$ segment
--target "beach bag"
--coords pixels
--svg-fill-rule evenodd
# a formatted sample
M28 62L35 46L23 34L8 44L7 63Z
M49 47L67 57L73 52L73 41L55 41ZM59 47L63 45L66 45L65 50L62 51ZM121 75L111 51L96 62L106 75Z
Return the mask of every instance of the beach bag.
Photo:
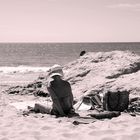
M128 108L129 102L129 93L127 91L119 92L121 91L114 92L110 92L110 91L106 93L105 94L103 98L103 109L109 111L121 111L121 112Z

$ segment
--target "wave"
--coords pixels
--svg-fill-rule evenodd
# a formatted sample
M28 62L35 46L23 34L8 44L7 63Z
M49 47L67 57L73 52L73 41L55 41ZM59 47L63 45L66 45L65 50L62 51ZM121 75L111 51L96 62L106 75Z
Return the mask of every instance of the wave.
M47 72L49 69L49 67L39 67L25 66L10 67L8 66L9 67L6 66L2 66L4 67L0 67L0 73L22 73L37 72Z

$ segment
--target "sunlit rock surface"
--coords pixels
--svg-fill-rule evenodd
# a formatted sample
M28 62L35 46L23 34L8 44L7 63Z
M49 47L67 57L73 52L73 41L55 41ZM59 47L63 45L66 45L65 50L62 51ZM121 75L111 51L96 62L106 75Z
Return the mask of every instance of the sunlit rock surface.
M74 61L70 63L64 67L65 77L65 79L69 81L71 83L74 96L77 97L84 95L82 94L87 94L93 91L94 92L104 93L108 91L114 91L119 90L121 91L126 90L133 94L140 95L140 56L128 51L114 51L110 52L100 52L96 53L92 52L87 53L83 56L79 57L79 59Z

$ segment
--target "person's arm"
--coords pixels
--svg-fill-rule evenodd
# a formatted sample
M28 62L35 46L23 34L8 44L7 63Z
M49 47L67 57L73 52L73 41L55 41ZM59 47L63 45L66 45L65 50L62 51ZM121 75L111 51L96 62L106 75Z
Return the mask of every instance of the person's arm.
M72 106L73 108L73 103L74 101L72 91L70 94L70 98Z
M55 106L57 109L57 110L61 116L65 116L65 114L62 108L58 99L53 90L49 87L47 87L48 90L50 94L53 101L53 104L55 104Z
M75 112L75 110L73 106L73 99L74 101L72 91L70 83L68 83L69 85L69 96L71 104L71 108L68 114L68 118L69 117L79 116L79 114Z
M69 85L69 90L70 88L69 93L69 94L72 106L73 108L73 99L74 101L72 91L70 83L68 83Z

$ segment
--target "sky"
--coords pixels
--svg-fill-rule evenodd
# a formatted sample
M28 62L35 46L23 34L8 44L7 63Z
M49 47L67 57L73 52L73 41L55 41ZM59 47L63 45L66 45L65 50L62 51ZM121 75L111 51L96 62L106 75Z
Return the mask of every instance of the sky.
M0 42L140 42L140 0L0 0Z

